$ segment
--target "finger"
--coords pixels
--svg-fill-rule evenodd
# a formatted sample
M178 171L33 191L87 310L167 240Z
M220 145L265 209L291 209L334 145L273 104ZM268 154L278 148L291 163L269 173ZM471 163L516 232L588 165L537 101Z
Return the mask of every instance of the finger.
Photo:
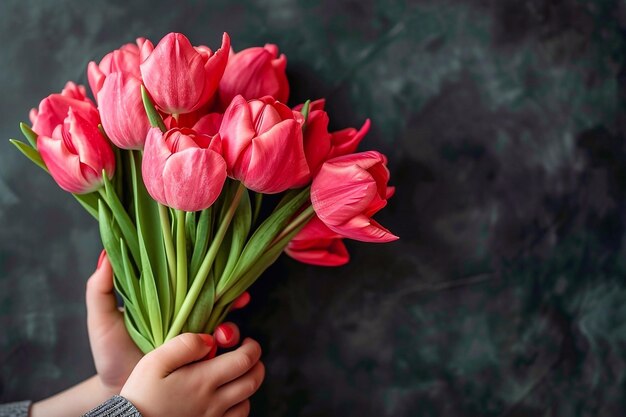
M248 417L250 410L250 400L245 400L238 404L237 404L229 409L227 411L222 417Z
M105 251L103 250L100 256L97 269L87 281L86 296L87 313L90 318L100 318L108 316L120 316L119 312L117 308L117 303L113 289L113 275L112 268Z
M231 310L234 310L243 308L249 303L251 298L250 294L247 291L243 293L231 304Z
M216 397L221 399L226 405L237 404L251 397L259 388L264 378L265 370L263 363L260 360L249 372L238 378L220 387L216 392Z
M261 347L256 341L246 338L240 347L233 351L225 353L207 362L204 368L207 373L207 377L212 379L213 385L217 387L227 383L235 379L249 371L259 360L261 355Z
M183 366L199 360L205 357L215 345L213 337L205 334L183 333L170 340L150 353L145 357L149 367L153 367L162 376L166 376Z
M230 322L226 322L219 325L215 331L214 335L217 345L222 348L229 348L234 346L239 343L240 337L240 332L238 326L234 323Z

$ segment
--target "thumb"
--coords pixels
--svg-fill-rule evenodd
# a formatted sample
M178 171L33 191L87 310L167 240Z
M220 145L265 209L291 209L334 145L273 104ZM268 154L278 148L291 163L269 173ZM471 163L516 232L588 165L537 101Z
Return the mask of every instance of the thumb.
M147 355L152 366L156 369L164 376L166 376L183 366L202 359L211 351L215 344L212 336L205 334L184 333L173 338Z
M99 259L97 268L87 282L86 295L86 300L88 320L98 322L112 318L117 319L121 315L117 307L117 303L113 289L113 273L111 265L103 249Z

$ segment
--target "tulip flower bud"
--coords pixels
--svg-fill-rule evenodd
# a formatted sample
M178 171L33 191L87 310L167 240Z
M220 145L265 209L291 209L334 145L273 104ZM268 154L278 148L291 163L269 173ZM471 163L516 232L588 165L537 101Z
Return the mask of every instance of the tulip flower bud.
M303 116L268 96L257 100L246 101L242 96L236 96L226 110L220 129L220 134L223 141L223 152L228 168L229 176L240 181L248 188L254 191L267 194L278 193L299 185L308 177L309 173L304 152L302 136Z
M157 201L172 208L191 212L205 209L212 205L220 194L227 176L225 162L221 155L221 140L219 135L211 136L200 134L188 128L175 128L163 133L156 127L149 130L145 146L142 167L143 178L147 189L151 196Z
M349 254L345 246L341 235L331 230L315 215L289 243L284 252L294 259L303 263L321 266L340 266L349 262Z
M358 132L355 128L348 128L332 133L328 132L329 119L328 115L324 109L325 105L325 99L319 99L310 103L308 116L303 136L305 154L311 175L301 185L308 183L317 173L326 160L354 152L365 135L368 131L370 126L369 118ZM295 106L293 110L301 113L303 105Z
M399 238L370 218L377 212L387 205L387 200L393 193L393 188L388 186L389 172L386 166L387 160L383 154L375 151L369 151L339 157L326 161L313 181L311 189L311 199L314 210L320 219L333 231L345 237L366 242L389 242Z
M43 160L52 176L62 189L75 194L82 194L95 191L103 185L102 171L105 171L109 179L113 177L115 166L115 159L114 154L107 140L103 137L96 124L83 114L70 107L62 125L57 125L50 136L40 135L37 140L38 149Z
M237 53L231 53L226 69L219 85L219 96L224 107L228 106L235 96L241 95L247 100L264 97L268 95L283 103L287 102L289 94L289 86L285 71L286 65L286 58L284 54L278 55L278 47L273 44L267 44L263 47L254 47L245 49Z
M108 75L115 72L120 72L131 75L137 79L141 79L139 67L142 59L141 54L141 49L144 43L151 43L144 38L138 38L135 44L125 44L120 48L109 53L103 57L98 65L93 61L89 63L87 74L90 86L95 98L98 99L98 95Z
M230 38L224 32L221 48L214 53L207 47L194 48L186 36L179 33L170 33L163 38L140 66L143 82L157 106L164 112L172 114L182 114L191 112L206 104L215 92L226 67L230 45ZM145 46L141 53L146 53Z
M150 128L150 124L143 103L141 93L141 80L128 73L116 72L107 76L98 95L99 110L103 127L107 135L116 146L123 149L143 149L147 133Z

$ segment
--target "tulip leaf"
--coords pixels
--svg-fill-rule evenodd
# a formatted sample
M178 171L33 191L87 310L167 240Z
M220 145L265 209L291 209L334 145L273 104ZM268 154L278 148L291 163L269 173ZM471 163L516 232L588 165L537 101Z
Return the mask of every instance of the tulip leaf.
M289 242L294 238L313 216L312 213L305 222L304 220L299 226L294 228L288 233L275 242L255 260L245 272L235 280L234 284L228 289L220 299L220 304L227 305L231 303L235 300L254 283L263 272L276 261ZM217 323L221 322L221 319Z
M153 350L154 350L155 346L149 341L137 330L129 316L128 311L124 315L124 319L128 332L132 339L142 352L145 354Z
M145 308L141 303L139 283L138 279L128 254L127 246L124 241L120 238L120 246L126 281L128 289L129 300L125 300L125 303L129 303L135 306L131 312L135 323L137 323L140 331L144 336L150 337L150 329L146 321L148 316Z
M236 265L242 250L247 240L251 225L252 217L252 213L249 193L245 190L240 201L231 225L232 231L231 233L230 246L227 252L227 260L222 273L216 276L218 279L217 291L223 288L227 283L226 281L231 274Z
M187 212L185 222L186 229L186 233L188 240L188 247L191 248L195 245L197 223L197 212Z
M49 172L45 164L38 151L32 147L20 141L13 139L8 140L21 152L29 159L38 166L47 172Z
M81 194L83 195L72 194L77 201L83 206L83 208L97 220L99 219L98 210L98 197L96 193L91 193L87 194Z
M310 106L311 100L307 100L304 104L301 110L301 114L302 114L304 118L303 129L307 126L306 125L310 111Z
M125 282L119 278L126 276L119 243L120 237L119 231L115 227L115 222L112 221L111 214L105 203L101 199L98 200L99 228L102 242L108 258L114 273L118 280L116 287L122 296L128 298L129 292Z
M141 154L136 151L131 151L133 158L131 158L131 172L133 180L133 189L137 232L141 262L140 285L142 292L146 297L148 311L155 344L160 345L163 341L163 330L167 328L171 319L172 311L172 289L170 285L164 242L161 227L158 204L148 195L141 174Z
M102 176L104 184L104 192L102 194L122 232L133 258L138 265L141 262L139 250L139 246L136 227L118 197L112 184L108 178L107 174L103 171ZM99 192L103 192L101 188Z
M310 197L310 188L308 187L303 189L292 198L284 203L282 207L272 213L259 227L254 233L246 245L235 267L229 277L224 277L217 289L217 297L218 299L227 291L229 287L233 286L240 276L250 268L266 250L279 233L283 231L288 222Z
M210 317L215 299L215 282L213 273L210 273L206 280L198 297L192 309L187 322L187 330L191 332L198 333L203 332Z
M32 147L32 148L37 149L37 139L38 135L25 123L21 122L20 124L20 128L23 134L28 141Z
M211 237L212 219L212 212L213 208L209 207L201 212L197 224L197 228L195 232L196 237L190 264L190 275L189 285L191 285L193 279L197 274L208 247L208 243Z
M162 118L156 109L152 100L146 88L142 84L141 89L141 93L144 106L146 113L152 127L158 127L162 132L166 132L167 130Z

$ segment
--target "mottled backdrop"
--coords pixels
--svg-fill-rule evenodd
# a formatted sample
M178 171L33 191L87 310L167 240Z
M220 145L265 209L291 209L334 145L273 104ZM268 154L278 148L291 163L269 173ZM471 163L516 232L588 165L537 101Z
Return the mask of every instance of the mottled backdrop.
M253 288L253 305L235 316L244 333L261 340L268 371L265 384L253 401L253 416L503 416L623 416L626 367L626 114L626 2L615 0L452 0L410 1L338 0L186 1L93 1L1 0L0 15L0 401L43 398L93 373L85 327L84 282L95 266L100 247L96 225L75 202L12 148L7 139L19 136L18 124L43 96L60 89L68 79L84 82L87 62L142 35L157 40L168 31L183 31L195 42L217 47L222 31L230 32L236 49L273 41L289 56L288 72L293 88L291 103L326 96L334 129L358 125L370 116L374 127L361 146L387 152L397 193L379 220L402 238L389 245L348 244L353 262L340 269L314 268L283 259Z

